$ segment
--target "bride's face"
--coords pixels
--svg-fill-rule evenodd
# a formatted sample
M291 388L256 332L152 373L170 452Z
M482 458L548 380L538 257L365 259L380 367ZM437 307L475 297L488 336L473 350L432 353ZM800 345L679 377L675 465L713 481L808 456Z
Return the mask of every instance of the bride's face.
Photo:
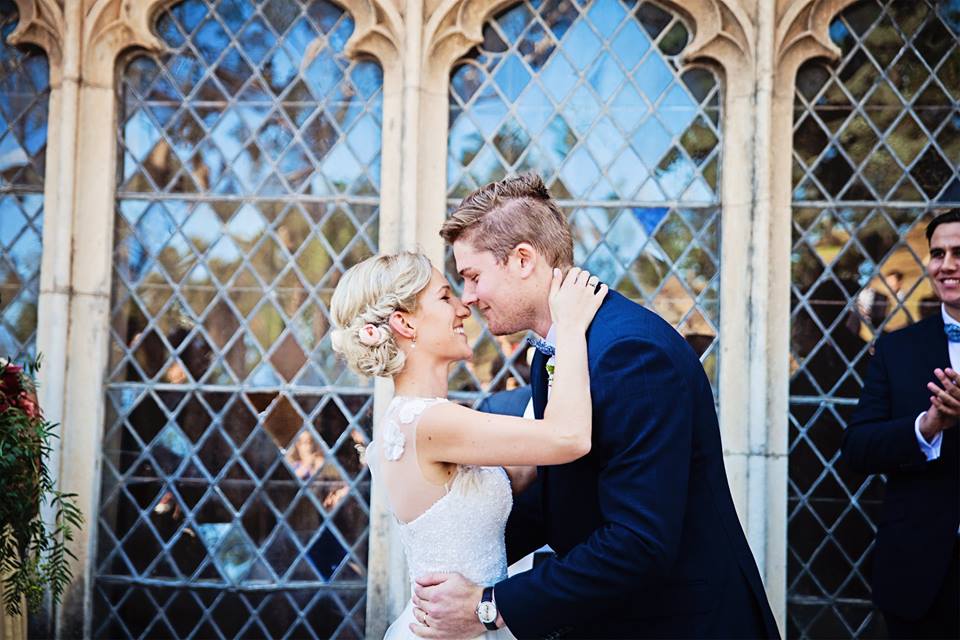
M470 316L470 311L452 291L447 281L438 270L434 267L430 282L418 297L418 308L414 316L416 320L416 351L430 354L440 359L453 361L471 358L472 352L464 332L463 321Z

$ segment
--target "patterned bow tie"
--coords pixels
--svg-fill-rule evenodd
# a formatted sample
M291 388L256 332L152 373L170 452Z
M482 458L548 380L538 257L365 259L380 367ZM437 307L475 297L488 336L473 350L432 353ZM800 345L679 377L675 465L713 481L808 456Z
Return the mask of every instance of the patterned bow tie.
M531 336L526 340L541 353L548 358L553 357L556 352L555 347L546 341L536 336ZM958 325L958 329L960 329L960 325Z
M960 324L951 323L947 323L944 327L949 342L954 343L960 343Z

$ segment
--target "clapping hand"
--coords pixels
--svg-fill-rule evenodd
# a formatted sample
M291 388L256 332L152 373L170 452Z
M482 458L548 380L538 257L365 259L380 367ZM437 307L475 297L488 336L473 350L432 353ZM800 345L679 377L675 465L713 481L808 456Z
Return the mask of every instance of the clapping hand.
M940 384L929 382L926 387L933 394L930 398L930 406L920 425L920 432L929 443L939 433L956 425L960 414L960 374L952 368L942 369L938 368L934 370L934 374Z

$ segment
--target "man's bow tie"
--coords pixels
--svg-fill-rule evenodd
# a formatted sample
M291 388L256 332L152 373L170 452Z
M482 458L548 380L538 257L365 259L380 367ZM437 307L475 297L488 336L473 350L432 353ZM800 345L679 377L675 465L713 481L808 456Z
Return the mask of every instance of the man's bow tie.
M535 336L529 336L527 340L533 346L541 353L548 358L553 357L556 352L555 347L549 343L547 341Z
M948 341L952 343L956 343L960 342L960 324L948 323L944 325L945 332L948 338Z

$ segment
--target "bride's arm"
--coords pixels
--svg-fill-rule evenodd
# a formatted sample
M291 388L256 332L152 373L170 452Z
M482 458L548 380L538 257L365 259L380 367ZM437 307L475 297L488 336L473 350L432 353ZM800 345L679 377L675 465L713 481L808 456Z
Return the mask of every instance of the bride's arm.
M557 353L553 388L542 420L528 420L516 417L483 413L450 403L434 405L423 414L417 428L418 455L430 461L494 466L563 464L579 458L589 452L591 444L591 406L585 332L607 292L605 284L597 291L588 284L589 272L574 268L567 275L562 285L556 274L551 286L550 305L557 332Z

